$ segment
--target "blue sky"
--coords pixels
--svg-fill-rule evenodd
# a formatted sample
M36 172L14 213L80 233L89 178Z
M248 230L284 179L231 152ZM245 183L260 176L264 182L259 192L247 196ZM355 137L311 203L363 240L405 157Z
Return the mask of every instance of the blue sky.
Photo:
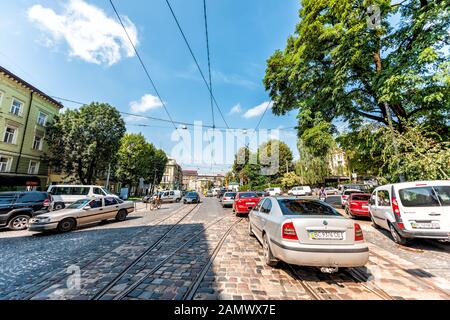
M0 29L7 32L0 32L0 64L37 86L48 94L84 102L97 101L107 102L124 112L129 112L156 117L167 118L162 107L116 21L108 0L75 0L61 1L39 0L0 1ZM262 83L265 71L265 61L275 50L284 48L288 36L293 33L298 20L299 0L207 0L208 17L214 93L230 127L254 128L259 120L262 107L254 109L269 100ZM212 124L208 92L182 39L164 0L135 1L115 0L115 5L124 19L132 37L137 43L137 47L145 62L171 115L175 120L188 122L201 121ZM172 5L205 74L207 70L206 48L203 15L203 4L201 0L170 0ZM176 142L170 140L173 129L170 124L139 119L126 118L128 132L142 132L150 142L170 153ZM277 117L268 112L261 124L262 128L292 127L296 125L296 111L282 117ZM285 131L282 136L295 152L295 131ZM186 168L199 168L205 172L211 171L207 164L195 164L183 163ZM217 126L225 125L215 109ZM222 171L226 170L227 165L223 163L212 169ZM139 127L135 124L147 124L151 127ZM67 107L78 107L73 104L67 103Z

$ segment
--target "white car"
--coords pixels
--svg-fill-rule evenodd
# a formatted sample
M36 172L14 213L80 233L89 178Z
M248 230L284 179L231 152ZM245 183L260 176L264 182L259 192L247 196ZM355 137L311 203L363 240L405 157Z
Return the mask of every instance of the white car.
M288 194L294 196L308 196L312 195L312 191L310 187L308 186L296 186L298 187L293 187L292 189L288 191Z
M92 185L50 185L47 192L51 194L53 198L53 206L54 210L59 210L64 208L68 205L82 199L85 199L86 197L103 196L107 196L119 198L118 196L111 193L106 189L104 187Z
M166 191L162 191L161 194L161 200L163 203L172 202L177 202L177 203L181 201L183 196L182 197L182 192L179 190L168 190Z
M269 194L271 196L280 196L282 193L281 188L277 187L273 188L271 188L265 189L265 192Z
M265 262L270 266L276 266L279 260L292 264L303 266L313 266L334 269L336 272L338 267L361 267L367 263L369 255L368 247L364 240L363 233L360 225L345 217L330 206L322 202L315 200L296 198L286 198L266 197L249 213L249 234L255 236L262 243Z
M128 214L134 211L134 206L133 202L120 200L116 197L106 197L94 197L81 199L73 203L66 208L61 210L48 212L34 217L29 220L29 231L45 231L56 230L60 232L68 232L74 230L77 226L113 219L117 221L123 221L127 219Z
M369 210L371 219L374 226L383 228L389 230L395 242L399 244L406 244L407 239L418 238L443 239L450 240L450 181L419 181L417 182L409 182L385 185L376 188L372 194L369 203Z

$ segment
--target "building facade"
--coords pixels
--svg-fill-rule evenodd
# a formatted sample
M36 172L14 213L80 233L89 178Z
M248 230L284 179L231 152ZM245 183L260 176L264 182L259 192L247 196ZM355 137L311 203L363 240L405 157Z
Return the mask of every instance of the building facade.
M201 174L196 170L183 170L183 190L191 190L199 192L203 192L208 189L214 187L222 187L224 184L225 176L221 174Z
M336 149L331 155L329 163L330 170L332 175L335 176L345 176L349 175L348 169L348 165L346 156L345 152L339 149Z
M183 184L183 174L181 166L177 163L175 159L169 157L162 180L160 184L160 188L167 190L171 189L178 190L182 188Z
M63 105L33 86L4 68L0 66L0 189L7 190L24 190L28 188L44 189L48 183L48 146L45 139L46 131L46 126L59 112Z

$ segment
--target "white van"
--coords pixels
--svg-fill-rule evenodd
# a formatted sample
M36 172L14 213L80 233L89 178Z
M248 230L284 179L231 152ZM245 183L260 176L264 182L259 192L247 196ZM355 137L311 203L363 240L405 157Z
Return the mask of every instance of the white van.
M161 201L164 202L180 202L182 198L182 192L179 190L167 190L161 192Z
M98 196L106 196L119 197L116 195L112 194L107 190L104 187L91 185L52 185L48 188L47 192L51 193L53 200L53 209L57 210L65 208L65 206L87 197Z
M385 185L376 188L372 194L369 203L369 210L373 225L376 227L381 227L390 231L395 242L401 244L406 244L407 240L413 238L450 239L450 181L418 181Z
M269 188L264 191L269 194L271 196L280 196L282 193L281 188L277 187L273 188Z
M312 195L312 191L310 187L308 186L296 186L298 187L294 187L290 190L288 192L289 195L298 196L310 196Z

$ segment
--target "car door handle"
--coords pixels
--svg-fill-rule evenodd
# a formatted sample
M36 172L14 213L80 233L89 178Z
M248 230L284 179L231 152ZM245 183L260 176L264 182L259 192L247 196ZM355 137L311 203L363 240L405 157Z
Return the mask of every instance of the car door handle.
M438 213L430 213L429 216L439 216L442 214Z

